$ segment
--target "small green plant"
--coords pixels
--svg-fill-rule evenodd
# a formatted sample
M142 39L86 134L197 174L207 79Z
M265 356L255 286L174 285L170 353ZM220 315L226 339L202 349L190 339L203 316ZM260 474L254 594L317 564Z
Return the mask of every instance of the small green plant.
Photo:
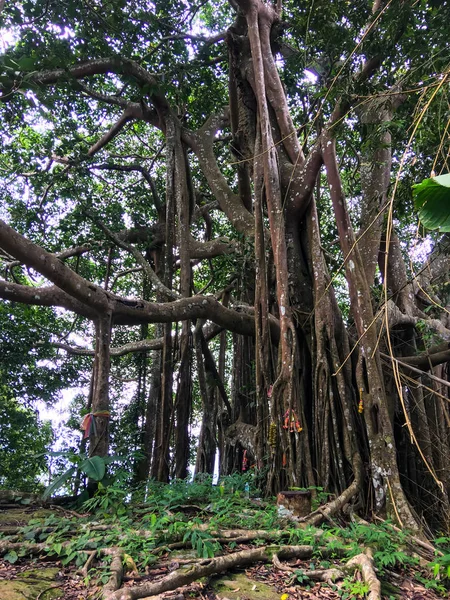
M303 585L310 582L309 581L310 579L308 575L305 574L303 570L299 569L295 571L295 575L298 583Z
M442 583L442 582L436 579L431 579L426 577L419 573L415 573L414 578L419 582L427 589L433 590L437 593L441 594L443 598L447 594L447 590Z
M191 529L193 530L187 531L183 539L184 542L189 540L192 545L192 548L196 550L197 554L200 558L213 558L216 552L221 549L221 545L212 540L209 533L198 529Z
M91 479L95 481L100 481L104 478L106 470L106 465L121 459L121 457L116 456L104 457L96 456L88 457L83 454L77 454L73 452L49 452L48 456L62 456L73 465L64 472L46 488L43 494L43 500L47 499L56 491L63 487L75 474L78 470Z
M106 486L100 480L98 483L98 488L93 497L85 501L82 506L83 510L90 512L97 512L106 519L112 516L119 517L126 515L128 511L125 501L129 493L127 486L126 478L127 474L125 472L122 477L120 472L116 476L115 480L110 485Z
M359 580L354 580L346 577L343 581L339 591L340 596L343 600L357 598L365 598L367 593L369 592L369 588L368 584Z
M429 563L429 566L432 570L434 577L437 577L450 579L450 554L444 554L444 555L436 557L433 561Z
M19 556L16 551L12 550L11 550L6 554L4 555L3 559L11 564L14 564L19 558Z

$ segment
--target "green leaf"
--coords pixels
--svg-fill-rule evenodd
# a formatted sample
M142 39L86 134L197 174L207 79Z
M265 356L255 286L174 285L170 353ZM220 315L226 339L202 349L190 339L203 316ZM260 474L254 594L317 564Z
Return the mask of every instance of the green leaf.
M435 539L434 538L433 543L436 545L442 544L446 544L449 542L449 538L447 537L440 537Z
M450 232L450 174L446 174L440 176L423 180L422 182L413 186L413 194L415 206L418 211L420 221L429 230L439 229L444 232Z
M51 496L54 492L63 486L66 481L72 477L76 470L76 467L71 467L61 475L50 485L46 489L43 494L43 498L44 500Z
M61 560L61 564L62 564L65 566L69 563L75 558L77 557L78 553L77 551L72 551L68 556Z
M35 59L28 57L24 56L18 61L18 65L19 65L21 71L33 71L35 68Z
M9 552L4 556L4 560L8 561L9 563L14 564L18 559L18 554L13 550Z
M60 555L62 550L62 543L55 543L53 546L53 550L56 554Z
M96 481L100 481L104 477L105 473L105 459L98 456L94 456L89 458L82 462L80 466L80 470L86 474L90 478Z

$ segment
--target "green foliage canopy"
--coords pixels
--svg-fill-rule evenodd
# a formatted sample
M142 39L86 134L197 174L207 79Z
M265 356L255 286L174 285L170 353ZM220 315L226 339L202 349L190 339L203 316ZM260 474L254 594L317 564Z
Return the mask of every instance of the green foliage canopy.
M34 491L42 488L41 478L45 474L47 467L45 454L48 450L52 442L52 430L50 422L41 421L35 411L22 405L19 401L10 395L5 387L0 387L0 488L9 489L17 489L23 491Z

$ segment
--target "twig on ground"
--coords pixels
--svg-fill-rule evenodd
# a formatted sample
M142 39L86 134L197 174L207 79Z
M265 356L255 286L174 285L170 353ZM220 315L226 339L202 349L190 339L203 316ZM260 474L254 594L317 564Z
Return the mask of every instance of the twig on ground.
M51 586L41 591L36 598L36 600L40 600L44 595L48 591L62 587L64 585L61 583L53 586Z
M84 552L89 555L87 560L84 566L80 569L77 572L84 577L87 577L90 566L97 554L97 550L93 550L89 551L87 550Z

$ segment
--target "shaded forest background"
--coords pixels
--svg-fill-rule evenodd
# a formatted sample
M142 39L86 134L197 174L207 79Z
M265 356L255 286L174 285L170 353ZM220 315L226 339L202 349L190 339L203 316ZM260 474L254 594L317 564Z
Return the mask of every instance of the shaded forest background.
M275 7L257 0L145 2L95 1L6 3L2 11L4 46L1 62L0 248L1 456L15 449L28 458L3 462L1 486L35 488L48 468L48 446L56 440L34 413L37 400L53 405L69 387L84 390L73 398L61 450L75 454L75 476L82 456L117 457L109 469L126 468L131 483L187 477L190 463L197 474L213 472L216 455L220 474L249 470L267 495L289 487L320 488L363 513L388 514L407 527L446 528L449 512L449 325L448 321L449 235L420 228L413 206L412 184L448 170L449 3L423 0L279 2ZM64 471L67 455L53 459L53 476ZM74 476L70 491L77 493L84 482ZM79 438L83 416L88 438Z

